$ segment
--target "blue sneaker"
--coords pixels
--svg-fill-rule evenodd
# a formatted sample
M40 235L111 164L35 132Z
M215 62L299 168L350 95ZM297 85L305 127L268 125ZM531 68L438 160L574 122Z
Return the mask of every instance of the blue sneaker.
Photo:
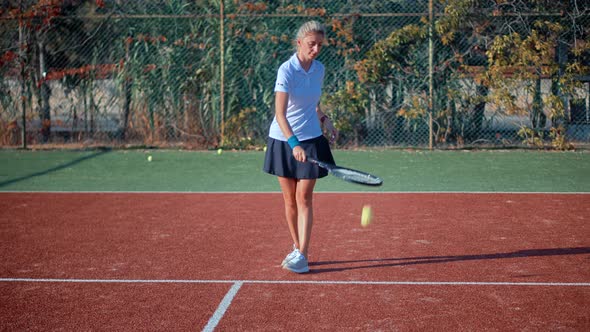
M281 266L285 266L285 264L286 264L294 258L300 253L298 249L293 244L293 251L288 254L283 261L282 260Z
M299 252L298 252L296 256L285 264L283 267L283 269L289 270L296 273L305 273L309 272L309 270L308 261L306 257Z

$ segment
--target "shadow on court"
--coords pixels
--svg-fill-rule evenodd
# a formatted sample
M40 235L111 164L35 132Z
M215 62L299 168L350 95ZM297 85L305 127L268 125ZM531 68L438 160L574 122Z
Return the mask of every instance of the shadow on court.
M83 162L87 160L95 158L105 154L111 151L111 149L103 148L96 152L86 156L78 158L54 167L16 178L0 182L0 188L16 183L27 180L37 177L44 176L49 174L55 172L68 168Z
M429 264L446 263L464 261L505 259L535 257L573 255L590 254L590 247L575 247L573 248L533 249L504 253L472 255L444 256L428 256L418 257L396 258L371 259L363 260L331 261L309 262L310 267L314 267L310 272L313 273L322 273L361 269L387 267ZM322 268L322 266L349 264L356 264L359 263L376 263L358 266L338 267L330 267ZM320 269L315 267L320 266Z

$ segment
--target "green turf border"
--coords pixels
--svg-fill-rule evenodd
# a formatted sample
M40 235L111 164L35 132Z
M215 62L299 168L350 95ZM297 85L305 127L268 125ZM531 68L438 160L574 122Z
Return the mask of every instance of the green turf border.
M110 149L68 150L6 150L0 150L0 191L126 191L221 192L257 192L280 191L275 177L261 172L264 155L263 151L224 151L220 156L214 151L197 151L162 149L140 149L124 150ZM335 150L334 154L338 164L376 174L384 178L384 185L377 188L367 187L346 183L331 177L319 180L316 191L420 192L424 191L463 192L590 192L590 153L586 151L491 150L443 150L439 151L375 149L371 150ZM147 155L153 155L153 161L147 161Z

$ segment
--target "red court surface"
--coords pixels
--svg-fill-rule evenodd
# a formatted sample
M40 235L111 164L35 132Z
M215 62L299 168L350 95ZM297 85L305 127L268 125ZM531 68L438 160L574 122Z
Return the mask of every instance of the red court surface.
M365 193L320 193L315 196L315 221L309 257L311 272L300 276L283 270L278 266L291 247L280 193L199 194L107 193L0 193L0 231L2 251L0 273L0 325L7 331L36 330L165 330L184 331L207 330L251 330L458 331L554 330L567 331L590 331L590 194ZM376 217L367 229L359 225L362 205L371 203Z

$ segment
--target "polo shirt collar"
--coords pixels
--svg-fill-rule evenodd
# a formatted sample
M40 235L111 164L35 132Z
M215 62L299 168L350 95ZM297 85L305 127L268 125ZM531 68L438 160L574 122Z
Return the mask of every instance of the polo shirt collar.
M297 56L297 53L294 53L290 60L296 71L298 71L309 74L313 72L315 68L315 60L312 60L312 63L310 67L309 71L306 72L301 65L301 64Z

